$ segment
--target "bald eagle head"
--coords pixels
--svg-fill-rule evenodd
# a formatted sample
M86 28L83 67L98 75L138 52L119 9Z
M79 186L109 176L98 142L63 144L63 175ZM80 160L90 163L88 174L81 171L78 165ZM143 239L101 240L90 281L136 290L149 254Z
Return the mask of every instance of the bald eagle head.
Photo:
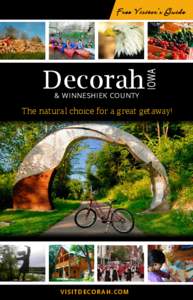
M118 57L122 55L131 56L137 55L138 54L142 51L144 50L144 35L143 30L140 26L123 24L116 24L118 25L114 25L113 29L116 33L116 48L115 53Z

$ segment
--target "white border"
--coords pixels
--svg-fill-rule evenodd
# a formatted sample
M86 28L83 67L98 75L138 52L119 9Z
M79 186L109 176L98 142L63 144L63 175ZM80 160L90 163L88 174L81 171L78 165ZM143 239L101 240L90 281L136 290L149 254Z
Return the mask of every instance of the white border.
M193 282L155 282L153 283L148 281L148 274L147 270L148 264L147 266L148 245L193 245L193 242L188 242L190 241L184 242L176 241L166 242L162 241L146 242L118 242L116 241L112 242L102 241L92 242L88 241L64 242L59 241L53 242L37 241L39 242L26 241L12 242L14 241L8 242L2 242L1 240L0 245L13 245L36 244L36 243L44 245L45 249L45 265L46 269L45 276L45 281L37 282L39 281L29 282L10 282L12 281L6 282L0 282L0 286L3 285L61 285L65 288L65 285L74 286L74 285L89 286L89 285L104 286L108 285L111 286L120 286L143 285L193 285ZM143 246L144 258L144 280L142 281L120 282L97 282L97 247L102 245L112 245L119 246L117 245L124 246L124 245L131 246ZM77 281L75 282L67 281L53 282L49 281L49 245L64 245L66 244L83 245L87 244L90 245L94 245L94 260L95 258L94 265L94 281L90 282Z
M26 60L28 59L22 60L23 59L16 60L12 60L4 59L0 60L0 63L100 63L157 63L192 63L193 59L191 60L148 60L148 49L147 51L148 45L148 33L147 27L149 22L179 22L177 23L185 22L189 22L193 23L193 20L135 20L113 20L109 19L109 20L104 19L96 20L97 19L91 20L86 19L76 20L67 20L55 19L57 20L50 19L42 20L44 19L32 20L27 19L21 20L10 19L4 20L0 19L0 23L15 22L31 22L38 23L40 22L45 23L45 59L39 60L32 59ZM95 58L91 60L69 60L71 59L65 60L54 60L56 59L50 60L49 57L49 22L61 22L63 21L74 22L93 22L95 26ZM144 22L144 59L98 59L98 23L105 22L109 23L113 22L122 23L135 23L139 22L140 23Z

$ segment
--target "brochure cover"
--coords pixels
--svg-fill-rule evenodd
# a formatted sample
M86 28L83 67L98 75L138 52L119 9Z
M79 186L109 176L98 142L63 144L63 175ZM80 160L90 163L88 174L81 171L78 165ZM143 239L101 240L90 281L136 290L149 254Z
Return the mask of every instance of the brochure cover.
M133 299L147 295L152 299L160 292L170 295L183 296L185 292L191 292L193 280L193 134L192 111L193 9L190 1L141 1L103 0L55 4L43 8L33 3L28 10L18 10L18 3L0 12L0 75L1 97L0 122L0 290L8 296L26 299L26 295L59 299L77 299L82 297L100 299Z

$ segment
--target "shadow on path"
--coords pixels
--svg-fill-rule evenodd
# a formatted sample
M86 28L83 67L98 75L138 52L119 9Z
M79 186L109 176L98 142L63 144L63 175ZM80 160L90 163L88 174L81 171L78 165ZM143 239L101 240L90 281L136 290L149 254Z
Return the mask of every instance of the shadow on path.
M144 236L144 235L140 230L135 227L134 228L130 233L119 233L110 225L107 232L106 229L106 224L103 224L99 218L97 218L97 220L95 224L89 228L82 229L75 224L74 217L77 211L87 206L87 202L83 202L79 208L71 214L67 216L61 221L57 223L41 235L43 237L67 237L71 238L76 237L84 237L85 239L93 237L100 237L109 239L110 236L112 238L115 237L116 241L118 237L125 237Z

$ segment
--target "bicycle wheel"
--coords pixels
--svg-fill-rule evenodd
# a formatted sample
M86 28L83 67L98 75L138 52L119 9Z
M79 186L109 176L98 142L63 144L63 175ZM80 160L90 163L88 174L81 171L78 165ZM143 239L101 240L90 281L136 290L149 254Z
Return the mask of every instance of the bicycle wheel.
M112 225L114 229L121 233L127 233L131 231L133 229L134 225L134 218L132 214L128 211L125 209L117 209L113 211L111 218Z
M97 219L96 213L93 209L89 208L82 208L84 209L80 209L75 215L74 220L77 226L81 227L82 228L86 228L91 227L96 221L96 217Z

